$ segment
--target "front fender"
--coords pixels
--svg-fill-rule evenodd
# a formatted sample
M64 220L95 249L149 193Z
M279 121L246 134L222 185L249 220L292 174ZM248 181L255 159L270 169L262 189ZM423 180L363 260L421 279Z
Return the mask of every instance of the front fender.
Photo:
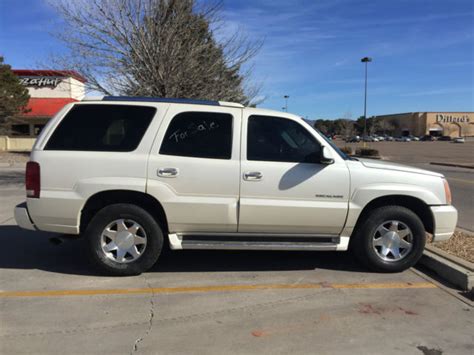
M444 204L444 201L440 199L440 197L431 190L418 185L394 183L387 184L371 184L355 189L350 200L353 204L364 207L366 205L371 201L377 198L384 196L396 195L401 196L408 196L416 198L422 201L428 205L437 205Z
M371 202L380 197L388 197L393 196L402 197L404 196L417 199L428 205L441 205L445 202L436 194L431 190L416 185L404 184L397 184L392 183L388 184L376 184L368 185L355 189L351 197L349 204L349 209L344 229L341 234L343 236L349 236L351 235L364 208Z

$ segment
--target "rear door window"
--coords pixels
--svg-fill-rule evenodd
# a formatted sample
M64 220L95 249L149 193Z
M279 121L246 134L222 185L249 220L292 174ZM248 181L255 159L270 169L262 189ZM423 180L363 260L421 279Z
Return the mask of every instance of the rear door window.
M156 108L143 106L117 105L77 105L73 107L61 121L45 146L45 150L88 151L98 151L127 152L135 150L138 146L156 112Z
M233 116L226 113L204 112L184 112L175 116L172 120L167 130L163 141L159 153L165 155L183 156L188 157L218 159L231 159L232 143L232 130Z

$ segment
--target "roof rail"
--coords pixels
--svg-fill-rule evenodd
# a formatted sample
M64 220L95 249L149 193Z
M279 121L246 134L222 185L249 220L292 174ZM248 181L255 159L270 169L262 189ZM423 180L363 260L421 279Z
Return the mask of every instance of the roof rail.
M220 106L220 103L217 101L206 100L192 99L170 98L146 97L117 96L104 96L101 101L123 101L146 102L152 102L173 103L177 103L194 104L203 105Z
M81 101L100 101L102 100L104 96L87 96L83 97Z
M245 106L243 104L231 102L221 101L219 101L220 106L233 107L240 108L244 108Z
M150 102L173 103L194 104L199 105L222 106L244 108L245 106L239 103L228 102L222 101L202 100L198 99L176 98L170 98L148 97L143 97L121 96L104 96L98 100L107 101L122 101L145 102ZM83 100L86 101L87 99Z

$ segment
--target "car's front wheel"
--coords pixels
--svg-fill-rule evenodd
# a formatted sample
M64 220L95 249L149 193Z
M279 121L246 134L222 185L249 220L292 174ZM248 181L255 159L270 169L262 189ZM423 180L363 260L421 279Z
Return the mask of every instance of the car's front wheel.
M110 275L123 276L137 275L151 268L157 261L163 247L163 233L157 221L145 210L138 206L131 204L114 204L103 208L95 215L87 227L85 233L89 254L93 262L102 272Z
M386 206L375 209L368 214L365 219L357 229L354 235L351 244L353 250L356 256L361 262L374 271L387 272L400 272L414 265L421 258L425 244L426 239L424 226L420 219L414 212L407 208L400 206Z

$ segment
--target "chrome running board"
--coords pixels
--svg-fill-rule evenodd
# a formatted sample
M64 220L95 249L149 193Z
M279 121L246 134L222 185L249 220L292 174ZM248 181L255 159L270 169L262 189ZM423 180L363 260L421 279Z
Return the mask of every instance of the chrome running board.
M325 235L284 235L252 234L247 233L245 234L234 233L222 234L212 234L188 234L182 235L180 234L170 235L170 242L173 236L174 241L180 241L180 247L171 249L203 249L226 250L299 250L303 251L322 250L336 250L340 240L339 236Z

